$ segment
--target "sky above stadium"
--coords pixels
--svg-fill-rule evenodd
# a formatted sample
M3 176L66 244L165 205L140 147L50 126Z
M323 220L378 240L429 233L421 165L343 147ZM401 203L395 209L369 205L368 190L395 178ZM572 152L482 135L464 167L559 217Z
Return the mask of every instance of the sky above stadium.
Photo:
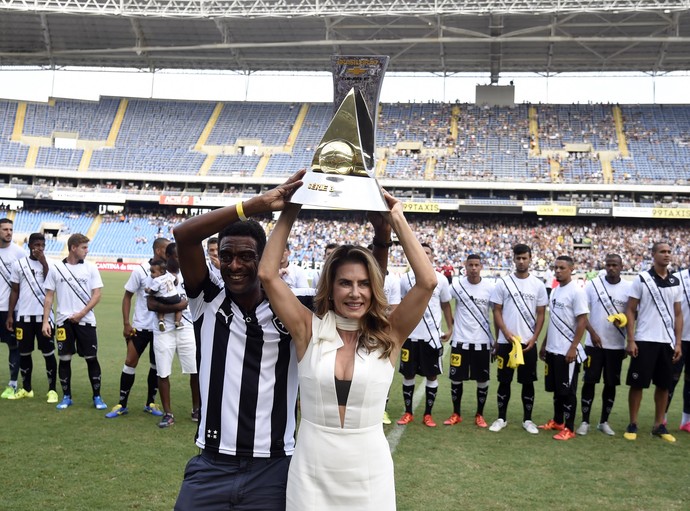
M329 73L288 74L258 73L249 76L235 73L176 71L159 71L155 73L138 71L84 70L33 70L0 68L0 98L44 102L50 97L95 100L102 96L228 101L332 102L332 79ZM622 104L651 103L687 104L690 87L690 72L683 72L654 77L637 73L607 75L603 74L540 76L533 73L504 75L498 85L507 85L512 81L515 86L515 102L520 103L618 103ZM475 86L489 84L488 75L457 75L444 77L428 75L396 75L389 73L385 77L380 100L385 103L414 101L475 102Z

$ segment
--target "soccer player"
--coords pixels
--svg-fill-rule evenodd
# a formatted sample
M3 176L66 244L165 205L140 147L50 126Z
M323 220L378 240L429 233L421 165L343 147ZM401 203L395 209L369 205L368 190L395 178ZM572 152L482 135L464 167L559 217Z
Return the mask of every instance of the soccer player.
M12 287L9 299L9 310L16 310L16 324L12 315L8 313L5 325L8 331L14 332L19 347L20 357L20 370L22 377L23 388L7 398L12 399L33 398L32 378L33 366L32 356L35 338L44 358L48 385L47 403L58 403L58 395L56 391L57 365L53 338L44 336L42 332L42 322L45 293L44 283L49 270L49 264L45 257L45 236L41 233L31 233L28 243L30 255L13 262L10 280Z
M7 218L1 218L0 223L0 276L2 280L0 284L0 342L7 344L9 352L8 357L10 378L6 389L0 394L0 398L6 399L13 395L17 392L17 383L20 367L20 354L14 332L7 330L6 323L8 316L12 316L15 311L9 310L9 299L11 288L11 269L14 261L26 256L24 250L13 242L13 222Z
M75 353L85 359L92 390L94 407L100 410L108 408L101 398L101 368L97 358L97 342L96 319L93 310L100 300L103 283L99 272L95 264L84 260L88 253L89 238L82 234L76 232L67 240L68 252L67 257L53 265L45 281L46 293L43 312L42 332L47 338L52 335L53 327L49 320L54 300L57 297L57 325L55 333L58 347L58 372L63 392L63 400L57 405L57 409L65 409L73 404L71 389L71 359Z
M167 271L177 279L178 285L177 290L182 300L176 304L164 304L151 295L147 296L147 304L150 310L154 310L157 314L164 313L164 327L161 332L158 328L154 332L154 343L153 347L155 354L159 392L164 414L158 425L162 429L172 426L175 422L173 411L171 406L170 383L169 377L172 372L172 365L175 353L177 354L183 374L189 374L192 399L192 420L198 422L200 406L197 359L197 347L192 322L187 305L183 276L180 272L177 248L177 243L169 243L166 248ZM182 310L182 321L180 326L175 325L174 315L169 313Z
M442 357L443 351L442 342L446 341L452 332L453 324L452 310L450 304L451 299L450 288L447 278L436 270L438 283L432 295L423 318L404 343L401 352L401 359L399 371L403 376L402 388L405 408L405 412L396 424L406 425L414 420L413 411L413 398L416 374L426 377L426 397L423 423L429 427L437 427L431 414L434 403L438 386L437 376L442 373ZM401 300L406 295L415 283L414 272L410 271L401 276ZM430 245L426 243L421 244L430 262L434 266L434 252ZM442 318L446 320L447 332L442 332Z
M587 326L587 315L589 311L585 291L572 281L573 259L566 255L555 258L554 273L559 286L551 292L549 322L546 336L541 346L540 357L546 362L545 375L545 390L553 393L554 416L539 429L558 431L553 437L555 440L566 441L575 437L574 424L577 405L577 384L580 365L584 360L584 351L580 342Z
M282 185L241 203L190 218L174 229L190 307L201 345L199 374L203 407L196 442L202 452L188 462L175 510L195 509L199 511L225 509L241 501L243 510L284 511L288 467L294 448L297 395L297 363L290 335L274 314L261 288L257 273L259 261L266 243L265 232L259 223L246 217L283 209L286 200L300 184L304 171L300 171ZM219 253L222 282L212 276L204 262L203 240L219 231Z
M679 278L669 273L668 269L672 256L671 246L665 242L655 242L652 248L653 265L650 269L642 272L633 281L626 311L627 321L627 341L626 352L632 357L629 365L626 383L629 387L629 406L630 422L624 434L625 439L633 440L637 439L638 423L638 415L644 389L649 387L652 382L655 386L655 416L652 434L668 442L676 442L675 437L669 433L663 421L673 377L673 363L680 361L682 355L681 338L683 323L681 304L681 283Z
M625 357L626 333L620 314L624 314L629 296L631 282L621 279L622 259L618 254L608 254L605 259L605 276L598 276L588 282L585 289L590 312L585 344L586 360L584 364L584 382L581 393L582 422L576 431L577 435L586 435L589 431L591 409L595 394L595 386L600 380L603 372L604 384L602 395L602 408L600 420L597 429L610 436L616 434L607 422L614 404L616 393L616 388L620 383L622 363Z
M517 368L517 378L522 387L523 420L522 425L529 434L538 434L539 430L532 419L535 392L534 383L537 379L536 365L537 361L536 343L544 324L545 310L548 300L544 283L529 272L532 256L531 248L524 244L517 244L513 248L514 273L498 279L491 298L493 305L495 325L498 331L498 338L493 350L496 356L498 382L497 397L499 418L490 425L489 431L498 432L507 426L507 409L511 394L511 383L513 379L514 369L510 368L507 363L512 346L509 340L515 338L522 344L524 363Z
M465 262L466 277L454 277L451 286L451 294L456 300L453 333L451 343L451 354L449 376L451 383L451 395L454 413L443 423L448 426L462 423L461 406L463 391L463 382L467 380L475 380L477 384L476 394L477 400L475 423L478 427L486 428L487 424L483 417L484 406L487 398L489 385L491 349L494 341L489 322L490 312L490 300L494 286L492 282L481 277L483 267L480 255L470 254Z
M690 269L686 269L676 273L675 276L680 280L682 292L681 306L683 318L682 341L682 359L674 364L674 371L672 385L669 394L669 405L676 386L685 367L683 391L683 408L680 426L680 430L690 433Z
M155 357L153 347L153 332L156 321L156 315L147 309L147 296L145 290L145 282L150 272L150 263L154 260L165 260L165 250L170 242L167 238L157 238L152 244L153 258L135 267L124 287L124 293L122 301L123 336L126 343L127 352L120 380L120 399L118 404L104 416L108 418L116 418L128 413L128 399L135 380L136 368L140 358L147 347L149 347L149 370L147 380L147 396L144 404L143 411L157 417L163 416L162 412L155 403L155 398L157 391L157 378ZM135 295L134 312L131 322L132 299Z
M209 267L209 271L216 274L216 276L220 278L220 263L218 257L218 238L214 236L208 239L206 243L206 247L207 263Z

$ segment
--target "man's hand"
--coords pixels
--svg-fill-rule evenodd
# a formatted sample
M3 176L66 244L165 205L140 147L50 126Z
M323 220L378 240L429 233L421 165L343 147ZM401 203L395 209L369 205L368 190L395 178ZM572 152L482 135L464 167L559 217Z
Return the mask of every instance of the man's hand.
M634 340L629 339L626 346L626 353L629 355L634 358L637 357L638 353L638 348Z
M256 200L260 200L264 205L263 211L282 211L295 191L303 184L302 179L306 172L306 169L301 169L290 177L286 182L266 192L255 198ZM252 213L245 210L247 214ZM247 203L245 203L245 208L247 207Z

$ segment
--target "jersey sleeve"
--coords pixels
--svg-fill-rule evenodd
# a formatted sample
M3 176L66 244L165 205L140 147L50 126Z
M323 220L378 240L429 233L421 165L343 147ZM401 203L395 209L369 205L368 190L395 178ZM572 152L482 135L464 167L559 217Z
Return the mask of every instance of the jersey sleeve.
M573 302L573 310L576 317L584 314L588 314L590 310L589 309L587 296L584 290L579 290L575 294Z
M21 269L19 264L19 260L15 260L12 264L10 274L10 282L16 284L20 283Z
M451 301L451 297L450 286L446 277L439 274L438 276L438 280L440 287L440 295L439 295L441 303L446 303Z
M504 292L506 289L505 283L501 279L497 279L494 287L491 293L490 298L490 303L496 304L503 305L505 297Z
M98 269L95 265L90 265L91 279L91 289L98 289L103 288L103 282L100 273Z
M541 281L537 281L539 282L537 297L537 307L549 305L548 304L548 297L545 286Z
M129 278L125 284L124 289L129 292L135 294L139 289L141 285L142 281L142 274L139 267L131 272Z
M633 281L630 287L630 298L640 299L642 295L642 277L638 275Z

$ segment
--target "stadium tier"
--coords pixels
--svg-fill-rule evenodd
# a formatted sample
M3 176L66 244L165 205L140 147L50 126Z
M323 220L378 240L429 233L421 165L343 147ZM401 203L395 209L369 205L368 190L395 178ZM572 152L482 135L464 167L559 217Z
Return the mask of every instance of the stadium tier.
M380 108L377 136L377 176L412 180L583 183L687 183L690 167L689 148L690 106L620 106L607 104L519 105L512 107L488 107L466 104L429 103L382 104ZM0 167L46 170L81 170L83 177L98 177L99 172L118 172L199 176L283 177L308 164L333 114L333 105L281 103L225 103L104 98L98 102L55 100L42 104L0 100Z

